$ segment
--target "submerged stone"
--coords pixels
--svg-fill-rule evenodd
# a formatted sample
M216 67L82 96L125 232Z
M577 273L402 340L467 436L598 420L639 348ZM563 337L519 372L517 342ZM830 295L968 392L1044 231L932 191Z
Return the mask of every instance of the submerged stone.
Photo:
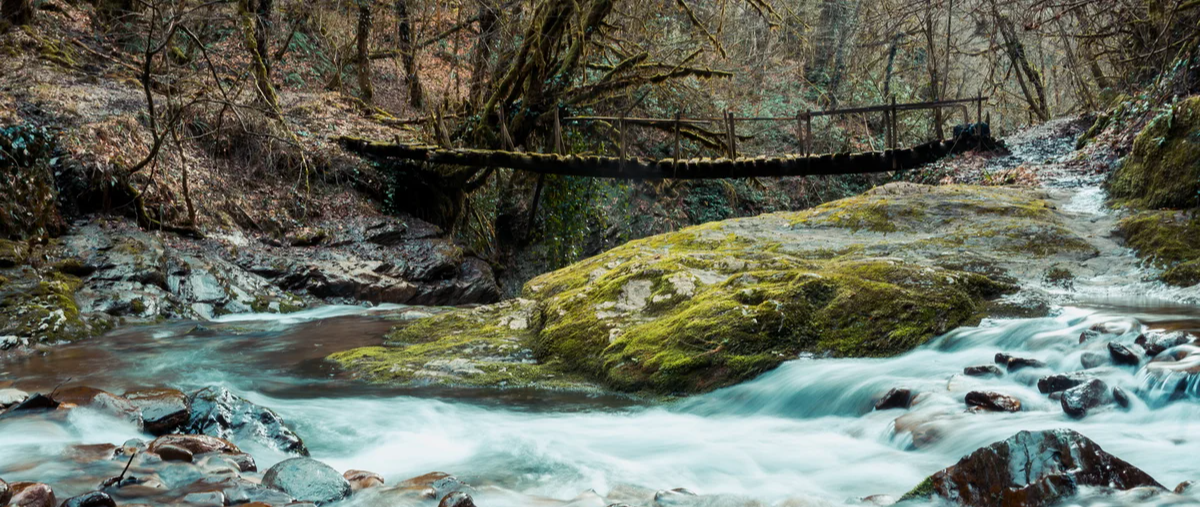
M281 491L300 501L313 502L319 505L335 502L349 496L352 492L351 484L338 472L322 462L305 457L298 457L285 460L273 466L264 474L262 484L267 487Z

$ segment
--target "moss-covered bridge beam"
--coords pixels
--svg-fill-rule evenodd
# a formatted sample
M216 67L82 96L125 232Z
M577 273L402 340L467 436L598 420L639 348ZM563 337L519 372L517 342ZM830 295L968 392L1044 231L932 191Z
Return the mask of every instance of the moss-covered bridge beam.
M876 173L915 168L954 153L964 152L979 146L978 140L961 138L956 141L936 141L905 149L877 152L816 155L725 159L700 158L675 161L671 159L655 160L601 156L579 156L468 149L443 149L435 146L377 142L342 136L336 140L346 149L362 156L380 160L408 160L450 165L507 168L545 174L627 179L714 179ZM983 144L992 145L990 138Z

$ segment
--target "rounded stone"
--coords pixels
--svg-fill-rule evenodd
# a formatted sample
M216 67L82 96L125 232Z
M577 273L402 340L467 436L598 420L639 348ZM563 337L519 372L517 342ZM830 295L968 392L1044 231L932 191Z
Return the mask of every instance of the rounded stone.
M282 461L271 467L263 477L262 485L287 493L297 500L325 504L340 500L350 495L353 490L349 481L334 469L319 461L305 457L297 457Z

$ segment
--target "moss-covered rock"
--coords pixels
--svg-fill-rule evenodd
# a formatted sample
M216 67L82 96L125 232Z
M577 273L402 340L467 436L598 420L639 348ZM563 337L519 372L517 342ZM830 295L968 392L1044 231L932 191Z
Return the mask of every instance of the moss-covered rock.
M710 223L635 241L528 282L519 301L452 312L397 329L383 346L346 351L332 359L371 380L415 383L434 382L476 385L542 385L543 381L585 379L616 390L670 394L698 393L749 379L805 352L842 356L873 357L901 354L954 327L976 323L989 310L990 300L1016 290L1016 280L1040 283L1048 265L1074 263L1095 254L1096 249L1066 226L1041 193L1017 188L891 184L858 196L808 210ZM487 359L506 356L528 349L531 361L515 367ZM488 368L508 367L509 378L497 380ZM464 372L448 375L437 373L459 358L456 367Z
M1200 283L1200 216L1189 216L1188 212L1165 211L1148 211L1131 215L1120 222L1119 230L1129 246L1137 251L1138 255L1149 260L1157 266L1164 269L1161 279L1165 282L1180 286L1188 286Z
M0 268L10 268L19 265L24 264L29 254L29 248L25 243L4 239L0 239Z
M111 329L111 321L104 318L84 318L75 300L75 294L83 283L73 276L54 271L44 274L39 274L31 268L24 267L15 271L13 279L0 288L0 335L12 335L29 339L36 343L67 342L89 337Z
M1184 208L1200 206L1200 97L1193 97L1177 103L1149 123L1135 139L1132 152L1121 166L1113 175L1108 185L1111 196L1119 204L1141 208Z

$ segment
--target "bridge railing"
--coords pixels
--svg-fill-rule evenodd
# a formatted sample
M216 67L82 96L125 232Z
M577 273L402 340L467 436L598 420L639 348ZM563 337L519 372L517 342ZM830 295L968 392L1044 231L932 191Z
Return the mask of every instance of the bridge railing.
M988 97L978 96L973 98L911 103L896 103L894 97L890 104L822 110L806 110L789 117L740 117L727 110L722 117L684 117L678 113L672 118L627 117L623 116L573 116L560 119L556 112L555 119L555 150L562 154L562 141L563 123L574 125L602 122L615 126L618 136L619 158L624 159L628 157L627 126L644 126L671 130L673 137L673 159L685 158L682 152L682 131L684 126L710 126L719 128L718 137L723 139L723 152L729 159L739 158L737 129L739 124L771 122L795 125L797 138L805 156L814 154L814 138L812 124L814 118L859 115L878 113L882 115L886 150L900 149L900 114L904 112L941 109L960 109L964 124L971 124L969 106L973 104L975 108L975 123L983 123L983 106Z

